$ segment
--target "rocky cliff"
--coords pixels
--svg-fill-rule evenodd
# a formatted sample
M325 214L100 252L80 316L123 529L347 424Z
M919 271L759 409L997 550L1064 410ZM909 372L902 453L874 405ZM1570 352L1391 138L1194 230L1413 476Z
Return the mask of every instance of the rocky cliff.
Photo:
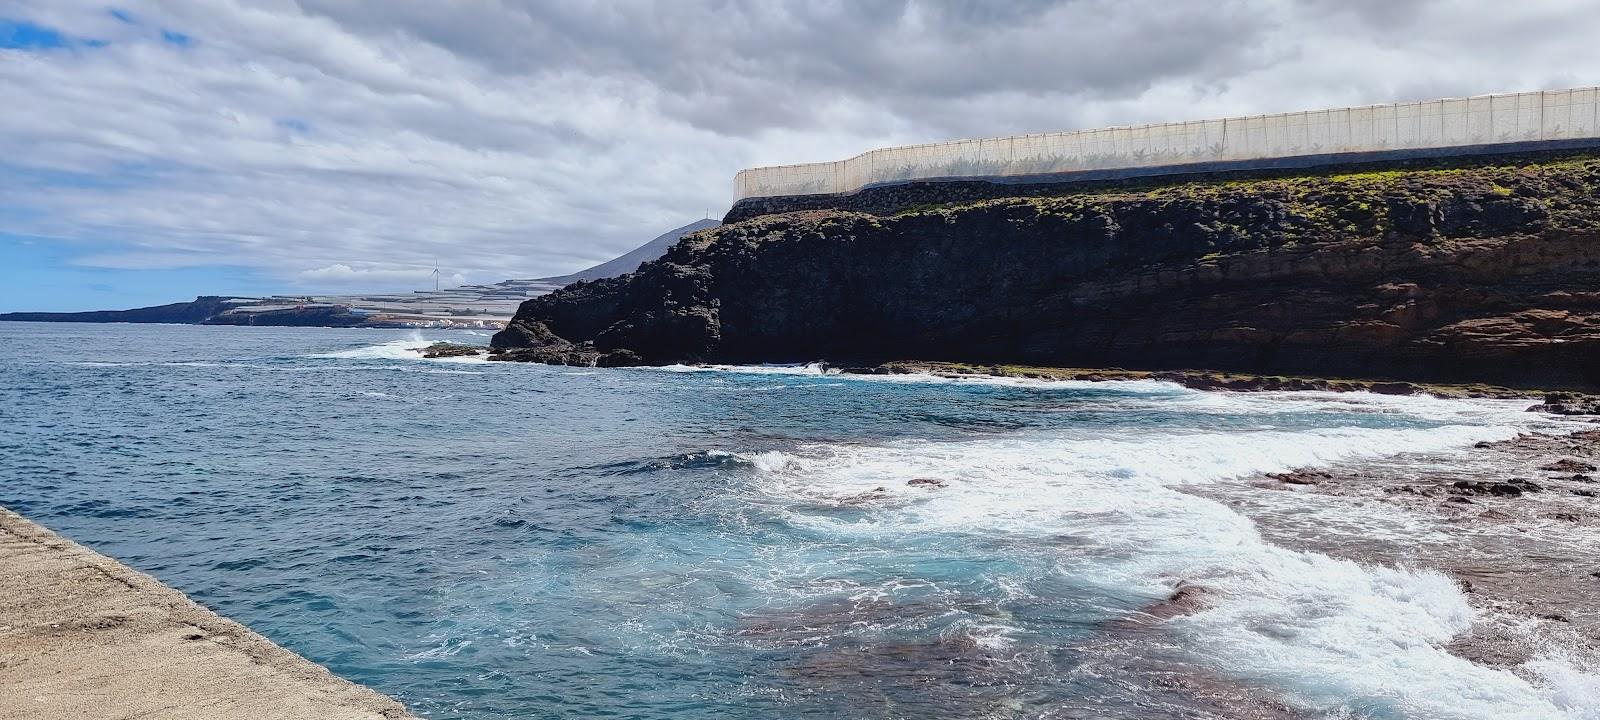
M1444 382L1489 382L1528 387L1600 389L1600 161L1592 156L1509 165L1190 183L1157 188L994 199L905 210L886 216L834 209L761 216L688 235L662 258L622 277L574 285L523 304L512 323L492 341L501 359L601 365L719 362L943 360L1087 367L1190 368Z

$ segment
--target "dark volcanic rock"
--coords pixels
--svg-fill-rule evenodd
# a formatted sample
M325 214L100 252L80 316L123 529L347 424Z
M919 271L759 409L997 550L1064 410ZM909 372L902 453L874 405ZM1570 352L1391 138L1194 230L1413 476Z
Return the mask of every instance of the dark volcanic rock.
M482 355L485 351L483 347L446 342L437 342L420 350L423 357L429 359L460 357L472 357Z
M1547 394L1543 403L1529 408L1530 411L1535 411L1563 415L1600 415L1600 397L1577 393L1561 392Z
M797 362L824 358L858 366L904 358L1077 367L1188 368L1437 382L1489 382L1525 387L1600 389L1600 217L1600 160L1583 159L1524 166L1183 185L1149 191L1003 199L882 216L826 210L766 216L688 235L661 258L619 278L578 284L524 303L509 327L493 339L499 358L571 364L661 364L677 362ZM1374 392L1414 392L1406 382L1373 388Z
M1192 614L1204 609L1207 602L1212 599L1213 591L1204 586L1181 582L1171 596L1165 600L1146 607L1143 612L1146 617L1161 620L1166 620Z
M1580 473L1592 472L1596 470L1596 466L1590 463L1568 458L1564 458L1557 461L1540 467L1541 470L1550 472L1573 473Z
M1521 496L1525 490L1520 486L1512 483L1462 480L1453 484L1456 491L1468 494L1501 496L1506 497L1514 497Z
M1453 487L1456 492L1474 495L1490 495L1504 497L1517 497L1522 495L1526 492L1539 492L1544 490L1544 487L1524 478L1513 478L1503 482L1464 480L1454 482Z
M1286 484L1301 485L1314 485L1321 481L1331 477L1330 473L1312 470L1296 470L1291 472L1279 473L1267 473L1267 477Z

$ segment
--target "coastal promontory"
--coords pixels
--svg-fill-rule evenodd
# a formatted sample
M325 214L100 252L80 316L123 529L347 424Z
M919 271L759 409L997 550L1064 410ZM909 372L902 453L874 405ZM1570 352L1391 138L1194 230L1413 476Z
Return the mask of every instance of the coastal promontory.
M1417 168L1384 168L1066 188L1059 192L893 205L871 212L829 208L759 215L687 236L661 258L621 277L577 284L526 302L492 344L499 359L587 365L832 361L863 364L905 359L1082 367L1182 368L1594 390L1600 383L1600 157L1570 154ZM927 183L897 192L927 198Z

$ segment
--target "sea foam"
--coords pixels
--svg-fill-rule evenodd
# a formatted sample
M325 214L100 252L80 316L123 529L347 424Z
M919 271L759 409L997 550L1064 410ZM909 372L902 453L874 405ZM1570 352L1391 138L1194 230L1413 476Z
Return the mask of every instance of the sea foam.
M440 341L426 338L419 332L413 332L406 338L382 343L308 355L307 358L357 360L427 360L431 362L477 363L488 361L483 356L463 356L444 358L423 358L420 351Z
M900 441L879 445L819 444L742 456L757 470L752 501L767 504L796 526L849 543L903 542L907 537L968 538L962 543L1003 545L1018 538L1056 538L1049 548L1061 573L1129 598L1163 599L1181 582L1208 589L1204 608L1166 623L1196 662L1222 675L1274 688L1293 703L1319 712L1431 718L1594 718L1596 676L1558 659L1543 659L1522 675L1472 664L1442 647L1473 624L1475 612L1449 577L1427 569L1373 567L1276 546L1263 540L1250 520L1218 502L1182 491L1187 486L1351 460L1370 460L1410 452L1439 452L1512 437L1542 420L1520 410L1525 403L1360 395L1259 395L1196 393L1163 389L1196 407L1214 403L1232 412L1292 404L1297 411L1388 412L1447 423L1430 427L1333 427L1223 432L1082 429L953 442ZM941 486L907 485L912 478L935 478ZM829 506L861 510L849 513L828 511Z

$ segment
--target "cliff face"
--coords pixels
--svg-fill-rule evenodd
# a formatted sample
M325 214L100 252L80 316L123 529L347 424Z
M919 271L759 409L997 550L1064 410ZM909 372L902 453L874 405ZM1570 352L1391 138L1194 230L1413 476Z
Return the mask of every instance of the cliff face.
M511 325L492 340L504 359L612 365L694 362L872 361L914 359L1142 368L1191 368L1596 389L1600 380L1600 159L1572 159L1515 167L1399 171L1171 186L1147 191L1001 199L907 211L889 217L829 209L759 217L688 236L659 260L621 278L578 284L523 304Z

